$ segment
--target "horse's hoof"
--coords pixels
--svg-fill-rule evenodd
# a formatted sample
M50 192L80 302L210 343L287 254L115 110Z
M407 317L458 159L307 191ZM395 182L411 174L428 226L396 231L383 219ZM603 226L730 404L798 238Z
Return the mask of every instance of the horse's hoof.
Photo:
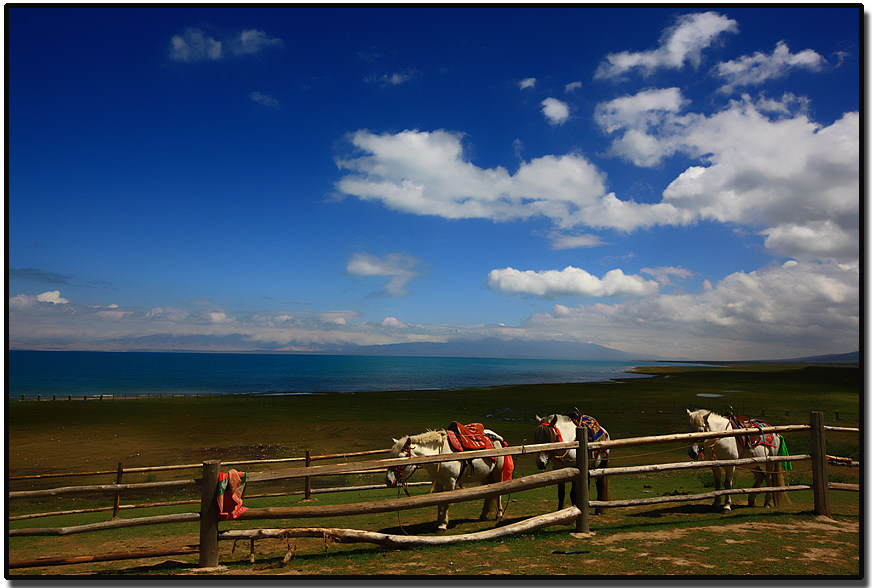
M440 527L442 526L438 527L437 526L436 533L439 534L444 534L447 530L447 526L445 527Z
M720 511L724 514L730 514L731 510L731 507L727 506L728 507L725 507Z

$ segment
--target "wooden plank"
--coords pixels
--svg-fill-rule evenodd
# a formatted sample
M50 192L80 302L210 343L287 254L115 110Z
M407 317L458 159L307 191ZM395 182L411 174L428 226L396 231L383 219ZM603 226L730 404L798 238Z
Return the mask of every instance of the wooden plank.
M197 546L185 546L180 548L170 549L142 550L123 552L117 552L93 555L84 555L68 557L45 557L14 562L10 562L8 566L10 569L48 566L69 565L74 564L135 559L156 558L177 555L196 554L199 550Z
M857 428L846 427L830 426L824 426L824 431L845 432L850 432L859 433L861 429Z
M589 450L606 449L646 445L651 444L677 442L695 441L714 438L743 436L744 435L766 433L777 433L809 430L811 425L785 425L781 426L724 431L685 433L615 439L589 443Z
M200 521L200 513L179 513L175 514L127 519L120 518L102 522L68 527L11 529L7 531L8 536L56 536L82 533L139 526Z
M420 508L473 500L537 488L568 481L580 474L576 468L567 467L503 482L480 486L418 496L368 502L362 502L349 504L284 507L250 508L235 520L330 517L335 516L349 516L359 514L370 514Z
M856 484L839 483L835 482L829 482L828 485L829 489L834 490L860 492L860 485Z
M666 464L655 464L643 466L635 466L593 469L589 473L589 477L595 477L678 470L691 469L701 469L727 465L747 465L771 462L806 461L811 459L810 455L796 455L792 456L762 457L745 458L734 460L708 460L689 462L677 462Z
M181 480L160 482L93 485L62 487L42 490L22 491L8 492L8 499L42 497L72 494L107 493L113 493L122 490L147 490L161 488L199 487L198 480Z
M581 512L577 507L571 506L563 510L534 517L518 522L479 532L456 535L421 536L407 535L396 535L350 529L328 528L255 529L251 530L229 530L221 533L219 539L224 540L276 538L281 539L304 537L315 537L334 540L346 543L366 542L394 548L440 545L495 539L530 531L549 526L569 523L576 519Z
M788 486L732 489L685 495L674 495L637 499L632 499L609 501L591 501L589 506L600 508L610 508L657 504L673 502L683 502L712 499L718 496L744 494L757 494L763 492L782 492L808 490L813 488L809 485L793 485Z

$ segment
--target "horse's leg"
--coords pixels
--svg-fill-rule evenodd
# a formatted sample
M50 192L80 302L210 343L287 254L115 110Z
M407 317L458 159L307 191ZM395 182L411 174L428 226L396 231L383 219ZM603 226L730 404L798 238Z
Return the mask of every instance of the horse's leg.
M721 488L721 471L720 467L711 467L714 481L714 485L715 491L719 491ZM721 496L715 496L712 506L715 510L719 508L721 500Z
M601 476L596 478L597 498L598 501L609 501L609 485L607 476ZM608 459L604 459L595 465L596 469L600 469L608 467ZM606 510L600 506L595 509L595 514L603 514Z
M755 480L752 488L757 488L761 486L765 480L766 476L759 467L752 470ZM757 493L750 493L748 497L748 506L753 508L756 504ZM769 506L769 493L766 493L765 504L767 506Z
M447 531L448 521L448 510L450 505L446 503L437 507L437 533L441 533ZM434 484L434 492L438 492L455 489L456 483L456 478L450 475L440 476Z
M731 490L735 471L735 466L724 466L724 490ZM727 513L731 511L731 495L727 494L724 498L725 498L724 504L722 512Z
M480 522L486 520L491 517L491 513L495 513L495 517L499 518L501 509L497 506L498 497L491 496L485 499L483 504L483 508L479 518ZM494 466L486 478L482 480L482 485L493 483L495 480L495 473L498 469ZM487 467L486 463L483 467Z
M565 483L561 483L557 485L558 497L558 510L562 510L564 505L565 495Z

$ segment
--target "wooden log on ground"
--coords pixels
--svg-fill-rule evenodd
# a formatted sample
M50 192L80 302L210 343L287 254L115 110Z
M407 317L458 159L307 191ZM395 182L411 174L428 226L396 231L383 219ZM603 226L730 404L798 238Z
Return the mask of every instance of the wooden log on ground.
M764 457L747 458L732 460L721 460L713 461L709 460L689 462L676 462L669 464L655 464L644 466L634 466L594 469L589 472L589 477L596 477L631 474L657 472L690 469L702 469L728 465L743 465L760 464L770 462L805 461L812 459L810 455L796 455L792 456Z
M177 513L179 514L162 515L129 519L114 519L102 522L68 527L40 528L8 529L8 536L56 536L82 533L139 526L200 521L200 513Z
M181 548L171 549L143 550L124 552L118 552L94 555L85 555L69 557L45 557L8 563L9 569L66 565L97 562L165 557L176 555L196 554L199 550L197 546L186 546Z
M223 531L219 535L219 539L223 540L277 538L279 539L309 537L332 539L338 542L350 543L365 542L395 548L453 544L500 538L549 526L570 523L579 516L580 511L575 505L559 511L535 517L515 523L479 532L457 535L422 536L385 534L376 532L336 528L305 528L236 530Z
M574 477L579 476L576 468L567 467L512 480L480 486L424 495L385 500L347 504L285 507L249 508L235 520L302 518L345 516L360 514L370 514L427 507L474 500L547 486L557 483L570 481Z
M811 485L794 485L790 486L746 488L723 490L696 494L680 495L672 495L648 498L607 501L590 501L590 506L600 508L612 508L649 505L673 502L685 502L709 499L724 495L755 494L764 492L799 491L812 489Z

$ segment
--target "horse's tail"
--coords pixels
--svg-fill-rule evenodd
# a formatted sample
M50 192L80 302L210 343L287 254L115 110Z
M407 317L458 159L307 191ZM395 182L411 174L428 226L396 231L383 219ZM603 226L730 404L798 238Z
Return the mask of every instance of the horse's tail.
M775 471L769 474L770 478L769 485L773 487L780 487L786 485L784 473L781 462L777 462L775 465ZM772 497L774 506L780 506L792 503L786 491L777 491L772 493Z
M770 475L769 485L775 487L786 486L784 471L786 469L791 469L791 462L776 462L774 470ZM779 506L792 503L786 491L773 492L773 498L774 506ZM779 447L778 454L781 456L788 456L787 446L783 436L779 435Z
M609 476L605 476L597 477L597 500L603 501L607 501L611 500L609 490ZM598 467L601 468L608 468L608 458L604 458L600 463Z

